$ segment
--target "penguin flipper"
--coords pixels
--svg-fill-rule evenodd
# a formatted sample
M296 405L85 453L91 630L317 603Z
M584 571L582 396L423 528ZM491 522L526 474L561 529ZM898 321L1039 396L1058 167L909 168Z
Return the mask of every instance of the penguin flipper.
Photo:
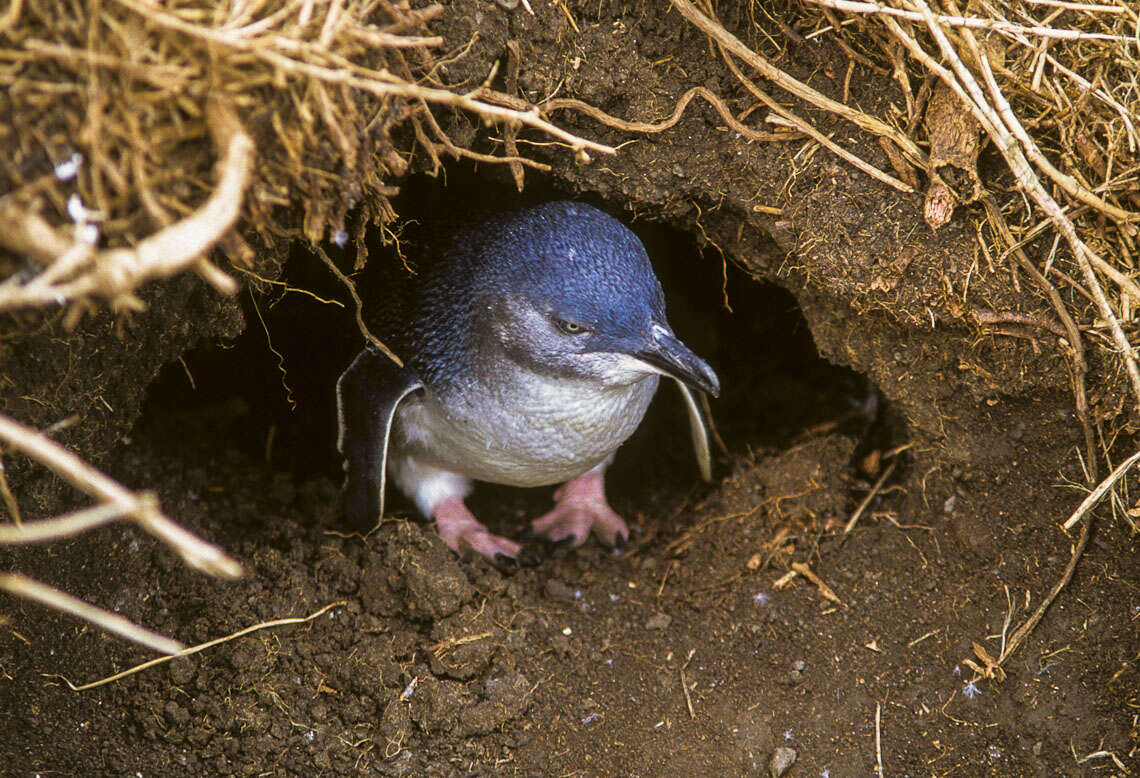
M338 378L336 386L338 413L338 448L345 459L345 510L350 526L364 534L377 526L383 515L389 440L396 411L401 401L424 385L410 368L399 366L373 346L367 346Z
M712 464L707 421L695 394L695 390L678 380L676 383L684 399L688 415L690 431L699 469L703 480L707 482L712 482Z

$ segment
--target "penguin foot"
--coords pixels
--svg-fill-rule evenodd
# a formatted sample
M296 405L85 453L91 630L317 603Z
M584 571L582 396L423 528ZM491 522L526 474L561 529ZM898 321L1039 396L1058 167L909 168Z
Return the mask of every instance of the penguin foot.
M510 540L490 533L486 527L476 519L463 502L462 498L457 496L445 500L435 507L433 514L439 534L448 546L461 556L473 551L495 563L502 558L517 559L523 547Z
M529 528L534 535L559 544L564 543L573 547L581 546L593 532L603 544L611 547L623 545L629 537L629 530L622 518L611 509L604 495L602 467L598 467L583 474L563 485L555 494L556 505L553 510L533 521Z

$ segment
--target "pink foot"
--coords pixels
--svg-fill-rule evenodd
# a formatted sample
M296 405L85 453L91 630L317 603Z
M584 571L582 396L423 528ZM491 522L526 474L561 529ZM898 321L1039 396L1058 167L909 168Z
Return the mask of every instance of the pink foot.
M572 547L582 546L592 531L604 545L613 547L628 540L629 531L625 522L609 506L604 495L603 482L603 467L599 466L573 479L562 486L555 494L556 505L553 510L533 521L530 526L532 533L554 542L570 540Z
M521 550L521 546L505 538L491 534L483 524L478 521L465 505L461 497L456 496L447 499L437 505L433 512L439 534L448 546L462 557L469 551L473 551L495 562L497 556L502 555L512 559L517 558Z

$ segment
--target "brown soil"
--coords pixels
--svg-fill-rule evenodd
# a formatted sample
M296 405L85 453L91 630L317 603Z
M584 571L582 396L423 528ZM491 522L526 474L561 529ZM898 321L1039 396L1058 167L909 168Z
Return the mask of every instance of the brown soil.
M265 328L243 292L245 331L235 342L240 312L184 279L155 287L148 312L111 337L111 317L90 317L71 335L52 322L21 323L0 343L5 411L42 426L74 413L81 421L60 435L130 486L156 490L168 514L224 546L245 563L246 578L229 585L195 574L147 536L119 526L49 547L0 552L0 568L16 568L188 643L205 642L262 622L332 608L306 624L268 628L91 691L68 689L149 659L146 652L28 603L0 601L0 751L4 775L769 775L769 762L796 756L788 776L872 776L880 755L885 775L1123 775L1106 752L1134 771L1140 763L1140 550L1126 523L1104 510L1074 578L998 680L973 680L974 641L994 655L1063 572L1073 541L1057 528L1082 498L1079 441L1064 353L1040 331L980 335L970 325L969 309L1049 311L1005 269L978 261L969 211L934 235L921 220L921 196L901 197L823 154L796 156L802 144L743 144L696 107L674 128L586 166L540 148L554 169L547 180L528 179L527 197L581 196L635 221L659 267L677 330L720 370L726 393L713 409L726 446L711 487L698 484L677 398L664 395L615 465L611 499L638 531L620 555L591 544L513 574L454 557L422 523L392 519L366 541L340 535L330 387L357 343L349 314L297 293L257 297ZM692 83L738 99L741 93L698 36L656 5L566 3L582 30L578 34L554 5L533 17L485 3L457 3L436 27L455 48L478 26L480 41L447 75L480 81L511 39L520 41L523 89L536 99L556 88L632 120L660 119ZM448 182L412 180L399 207L404 216L510 199L503 169L452 168ZM779 56L745 13L721 9L724 24L829 95L841 96L848 61L825 43L790 45ZM548 492L485 488L474 509L504 534L548 504ZM58 483L13 462L13 479L29 517L72 507ZM881 471L872 454L910 443L892 476L846 540L841 529ZM283 269L288 283L331 297L340 292L315 260L299 250ZM892 83L856 68L850 100L873 112L895 99ZM801 577L778 591L774 585L793 561L808 564L841 600L833 603ZM1116 395L1110 366L1094 364L1094 400L1110 408ZM574 129L617 144L628 138L567 114ZM869 140L849 144L877 165L888 162ZM457 140L480 142L461 117L448 129ZM811 117L827 132L856 133L824 116ZM282 376L265 334L285 359ZM1114 452L1134 450L1122 435Z

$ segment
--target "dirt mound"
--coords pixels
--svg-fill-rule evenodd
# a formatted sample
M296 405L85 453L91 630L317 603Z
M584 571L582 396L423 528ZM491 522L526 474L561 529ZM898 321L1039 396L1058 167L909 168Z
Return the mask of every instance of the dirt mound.
M77 687L153 659L147 650L22 599L0 602L0 752L13 775L866 775L871 774L1124 775L1140 753L1135 717L1138 559L1132 472L1117 480L1092 533L1059 530L1093 485L1131 454L1132 290L1134 180L1131 145L1135 59L1119 37L1135 13L1125 5L1042 9L1022 3L925 19L922 2L890 13L818 3L692 5L470 2L412 9L392 3L266 3L224 20L213 5L104 0L65 18L36 0L0 12L1 143L14 161L0 176L0 232L0 407L97 464L131 490L153 490L164 514L225 549L246 571L232 584L196 573L153 536L121 523L49 546L4 546L0 563L201 650L78 692ZM655 260L678 332L722 374L716 483L698 485L677 399L664 394L613 466L612 498L634 533L617 555L591 543L571 555L544 548L541 566L511 574L452 555L425 524L393 518L366 540L343 534L331 386L363 338L351 276L368 304L365 262L400 263L403 218L569 196L591 201L632 223ZM937 153L929 115L961 118L933 89L945 80L921 54L956 55L990 95L984 61L1048 156L1070 147L1061 179L1036 168L1091 253L1084 255L980 119ZM30 521L84 507L66 482L6 448L0 498ZM228 181L246 194L208 233L212 266L181 250L166 264L137 264L210 205ZM549 493L486 487L475 492L473 508L503 535L549 506ZM972 55L969 31L1005 41L1004 58ZM220 96L243 130L226 135L206 110ZM244 132L258 161L218 166ZM44 310L12 301L61 289L68 293ZM768 102L771 67L798 82ZM123 286L84 286L110 270ZM960 115L985 108L970 96Z

